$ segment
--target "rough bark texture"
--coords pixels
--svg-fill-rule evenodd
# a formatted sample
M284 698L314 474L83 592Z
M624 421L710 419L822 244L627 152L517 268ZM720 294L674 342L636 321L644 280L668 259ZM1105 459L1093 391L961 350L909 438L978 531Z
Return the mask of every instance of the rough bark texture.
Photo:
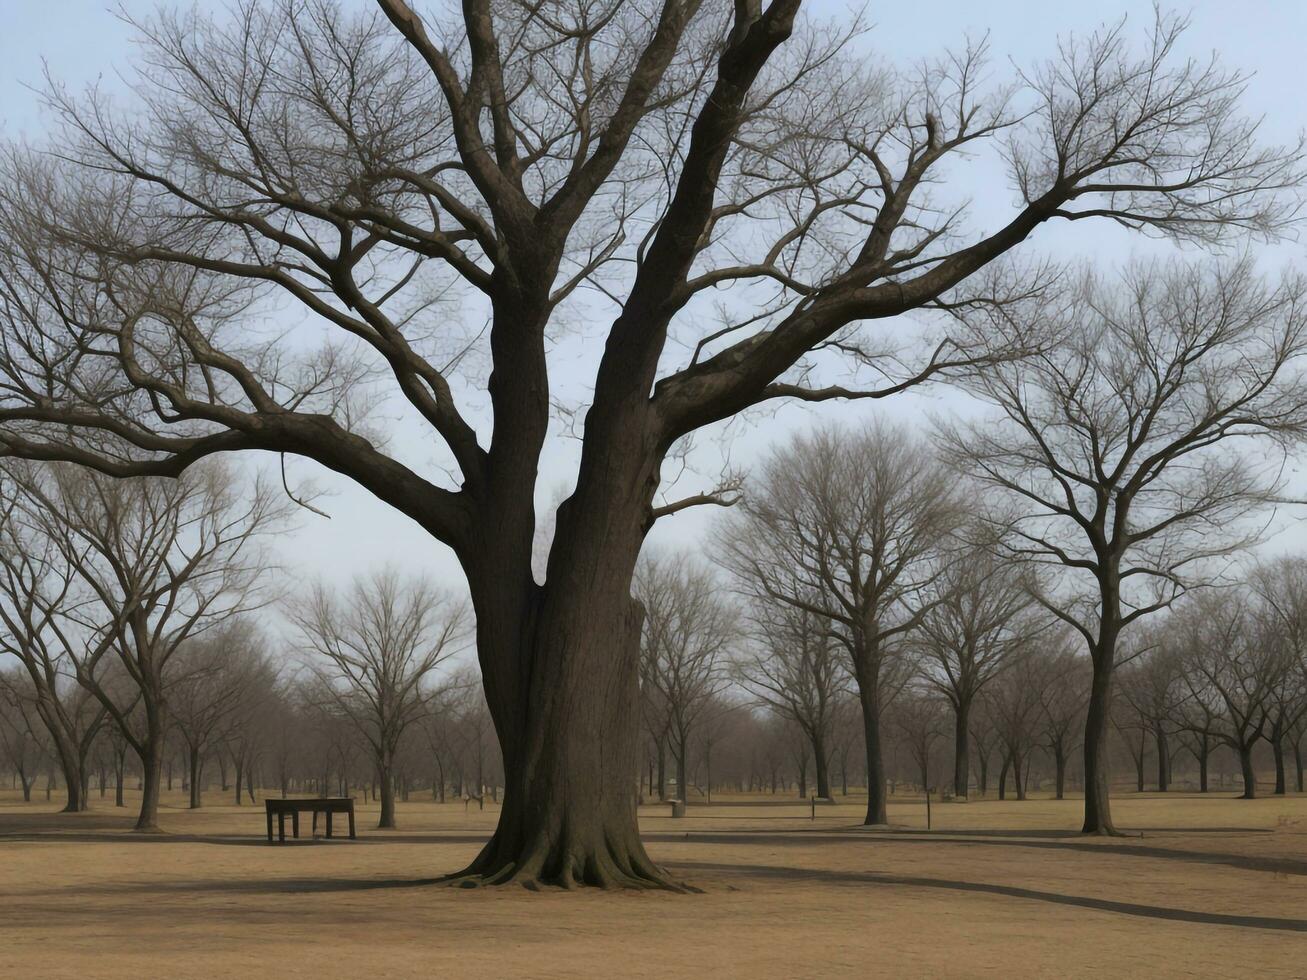
M1110 721L1112 667L1115 655L1115 635L1104 628L1100 633L1097 649L1093 651L1093 675L1085 725L1084 752L1085 808L1082 832L1089 834L1113 835L1117 832L1112 820L1110 805L1110 771L1108 737Z
M201 769L202 765L201 756L198 748L190 748L188 752L189 796L189 809L197 809L202 807Z
M486 673L487 695L503 750L505 789L503 808L494 836L471 866L453 880L467 884L518 882L528 886L676 887L646 855L638 833L636 814L639 730L631 721L639 717L638 660L643 610L630 596L630 583L643 532L635 508L629 508L623 522L617 508L592 512L583 532L569 516L586 505L575 496L560 512L556 543L550 561L547 587L538 590L516 621L477 610L480 656L506 658L525 667L508 673L501 668ZM515 635L526 640L514 650L503 645ZM650 485L630 488L651 497ZM612 546L625 536L627 548Z
M812 744L815 762L816 794L819 798L828 799L832 798L830 783L830 771L828 751L821 733L817 731L812 738Z
M1243 792L1240 799L1256 799L1256 777L1252 759L1252 744L1243 744L1238 749L1238 753L1243 783Z
M970 756L969 721L970 704L966 701L959 701L955 706L954 763L953 789L955 799L962 801L968 799L970 778L969 765Z
M884 764L879 714L879 694L875 678L864 676L859 679L859 695L862 707L863 724L867 763L868 803L864 824L870 826L887 824L886 772Z
M135 832L148 833L157 833L161 831L158 825L158 811L162 778L163 761L158 740L151 739L140 756L143 780L141 805L137 822L133 828Z
M378 825L379 829L396 829L395 805L396 799L395 780L391 765L387 760L381 760L378 765L378 780L380 788L380 815Z
M1274 736L1270 740L1272 745L1275 770L1275 784L1274 795L1287 795L1286 762L1282 737Z
M1158 772L1157 780L1159 792L1167 792L1169 788L1170 768L1171 767L1169 741L1167 734L1163 726L1159 723L1155 730Z

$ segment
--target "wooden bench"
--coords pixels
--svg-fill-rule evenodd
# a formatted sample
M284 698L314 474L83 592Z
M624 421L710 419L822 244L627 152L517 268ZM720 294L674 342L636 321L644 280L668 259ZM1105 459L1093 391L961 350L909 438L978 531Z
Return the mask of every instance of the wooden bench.
M273 842L273 818L275 814L278 822L278 841L286 841L285 822L288 813L292 819L292 831L294 838L299 838L299 813L312 812L312 833L316 835L318 813L326 813L326 838L333 837L333 814L338 813L348 814L349 838L356 839L354 805L353 798L338 798L265 798L268 842Z

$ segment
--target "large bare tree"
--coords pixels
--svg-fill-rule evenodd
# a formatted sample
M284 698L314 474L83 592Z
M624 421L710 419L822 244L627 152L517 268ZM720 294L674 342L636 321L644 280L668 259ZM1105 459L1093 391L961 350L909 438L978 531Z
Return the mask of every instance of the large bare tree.
M935 460L925 444L892 425L877 423L860 430L832 428L796 437L766 460L735 517L725 523L720 539L720 560L731 570L742 588L762 602L782 604L817 617L845 651L862 709L869 795L866 824L878 826L887 822L881 715L915 670L907 661L908 644L931 605L939 600L933 588L947 564L940 549L964 519L956 478Z
M978 422L945 427L942 444L956 463L1013 500L1023 513L1007 527L1013 552L1064 571L1061 585L1042 599L1045 606L1081 634L1095 665L1084 740L1086 790L1084 832L1112 834L1107 749L1112 679L1123 631L1213 575L1213 560L1252 543L1263 528L1246 520L1278 498L1284 451L1307 427L1307 387L1301 369L1307 338L1304 285L1297 277L1269 285L1244 261L1216 268L1180 264L1136 266L1115 282L1088 277L1058 302L1000 314L1047 325L1059 342L1034 358L985 370L970 387L996 411Z
M800 0L572 0L544 6L519 0L473 0L429 18L402 0L378 0L373 12L347 13L333 4L262 0L220 16L163 14L137 26L143 49L124 108L51 85L47 108L65 124L47 147L12 149L0 198L4 268L0 276L0 453L77 462L116 475L174 475L210 454L255 449L310 459L362 485L457 553L472 591L486 694L504 752L508 796L495 835L467 872L475 880L667 886L669 880L646 856L636 830L640 610L629 593L639 549L654 520L716 494L660 490L665 456L689 434L763 402L877 397L984 356L961 330L914 363L896 359L911 338L893 318L914 310L1006 301L1047 281L995 264L1045 223L1107 220L1179 239L1208 241L1247 231L1275 234L1287 213L1278 191L1297 180L1298 149L1263 148L1238 106L1240 74L1176 55L1182 21L1160 15L1135 44L1124 23L1062 40L1048 60L992 84L983 45L965 46L913 67L846 46L858 25L805 21ZM585 423L573 489L559 508L543 581L532 575L537 475L557 400ZM987 146L1007 161L1009 178L987 191L1017 205L993 228L972 220L942 180ZM371 394L393 396L424 427L441 467L411 464L360 416ZM602 322L596 365L578 406L547 354L564 327ZM300 309L264 334L249 325L269 294ZM737 300L717 316L714 299L727 286ZM460 298L471 315L458 317L441 296Z
M380 828L395 828L395 763L401 740L410 727L424 718L429 703L439 690L431 677L438 666L457 651L468 622L462 603L421 578L407 581L392 569L358 577L343 596L320 584L304 601L295 603L290 612L319 683L322 703L348 720L369 745L381 792Z

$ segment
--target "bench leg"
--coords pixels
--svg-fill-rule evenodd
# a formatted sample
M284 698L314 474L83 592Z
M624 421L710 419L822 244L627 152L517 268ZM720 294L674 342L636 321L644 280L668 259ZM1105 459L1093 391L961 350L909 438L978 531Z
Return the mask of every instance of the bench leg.
M356 839L355 826L355 815L352 806L348 812L349 836L351 840Z
M293 835L295 839L299 839L300 834L299 829L299 810L292 811L292 823Z
M270 810L266 812L267 834L267 838L269 842L273 842L273 815Z
M285 835L285 813L279 811L278 816L278 837L280 842L284 842L286 838Z
M333 830L333 815L332 811L327 811L326 816L326 835L327 839L331 839Z

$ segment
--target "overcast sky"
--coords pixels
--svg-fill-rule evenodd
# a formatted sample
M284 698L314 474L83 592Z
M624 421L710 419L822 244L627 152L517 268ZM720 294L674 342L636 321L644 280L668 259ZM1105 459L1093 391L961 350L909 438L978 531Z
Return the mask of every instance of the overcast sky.
M902 64L988 30L993 52L993 74L1002 78L1011 72L1008 60L1024 67L1052 52L1059 33L1089 31L1103 22L1129 14L1131 35L1138 38L1151 22L1151 4L1145 0L1115 0L1094 4L1067 4L1038 0L995 0L985 3L948 1L867 5L874 28L864 43L869 57L885 57ZM102 0L0 0L0 124L6 137L24 136L38 141L45 125L29 86L41 84L43 58L54 76L77 87L101 77L108 80L133 57L131 32ZM1217 49L1226 65L1252 71L1245 104L1251 114L1265 116L1264 135L1271 142L1291 141L1307 124L1303 82L1304 40L1307 36L1307 4L1301 0L1199 0L1189 7L1193 25L1184 42L1186 53L1204 56ZM453 585L459 577L450 555L408 521L364 493L327 476L316 478L334 493L323 506L334 516L329 522L306 514L301 529L281 546L283 560L300 578L319 574L337 579L376 562L394 561L411 568L428 568ZM747 465L777 437L822 415L856 420L877 413L910 420L957 407L959 398L943 389L869 405L824 407L821 412L795 407L735 429L729 452L734 465ZM1108 227L1078 221L1075 228L1043 228L1025 249L1111 264L1127 261L1132 255L1170 250L1170 245L1147 242ZM976 212L1000 214L1012 204L1012 191L991 169L959 170L960 192L976 200ZM661 524L655 535L666 544L700 541L711 515L694 511ZM546 461L542 484L547 488L566 485L574 454L562 439ZM565 348L554 371L593 372L584 354L595 345L579 344L571 362ZM838 0L818 0L807 7L817 16L839 16L850 6ZM1299 261L1303 247L1291 244L1274 250L1272 262ZM148 15L158 4L144 0L125 0L120 6L133 15ZM417 433L401 426L400 442L416 438ZM1302 536L1295 529L1277 547ZM307 465L296 474L309 478Z

